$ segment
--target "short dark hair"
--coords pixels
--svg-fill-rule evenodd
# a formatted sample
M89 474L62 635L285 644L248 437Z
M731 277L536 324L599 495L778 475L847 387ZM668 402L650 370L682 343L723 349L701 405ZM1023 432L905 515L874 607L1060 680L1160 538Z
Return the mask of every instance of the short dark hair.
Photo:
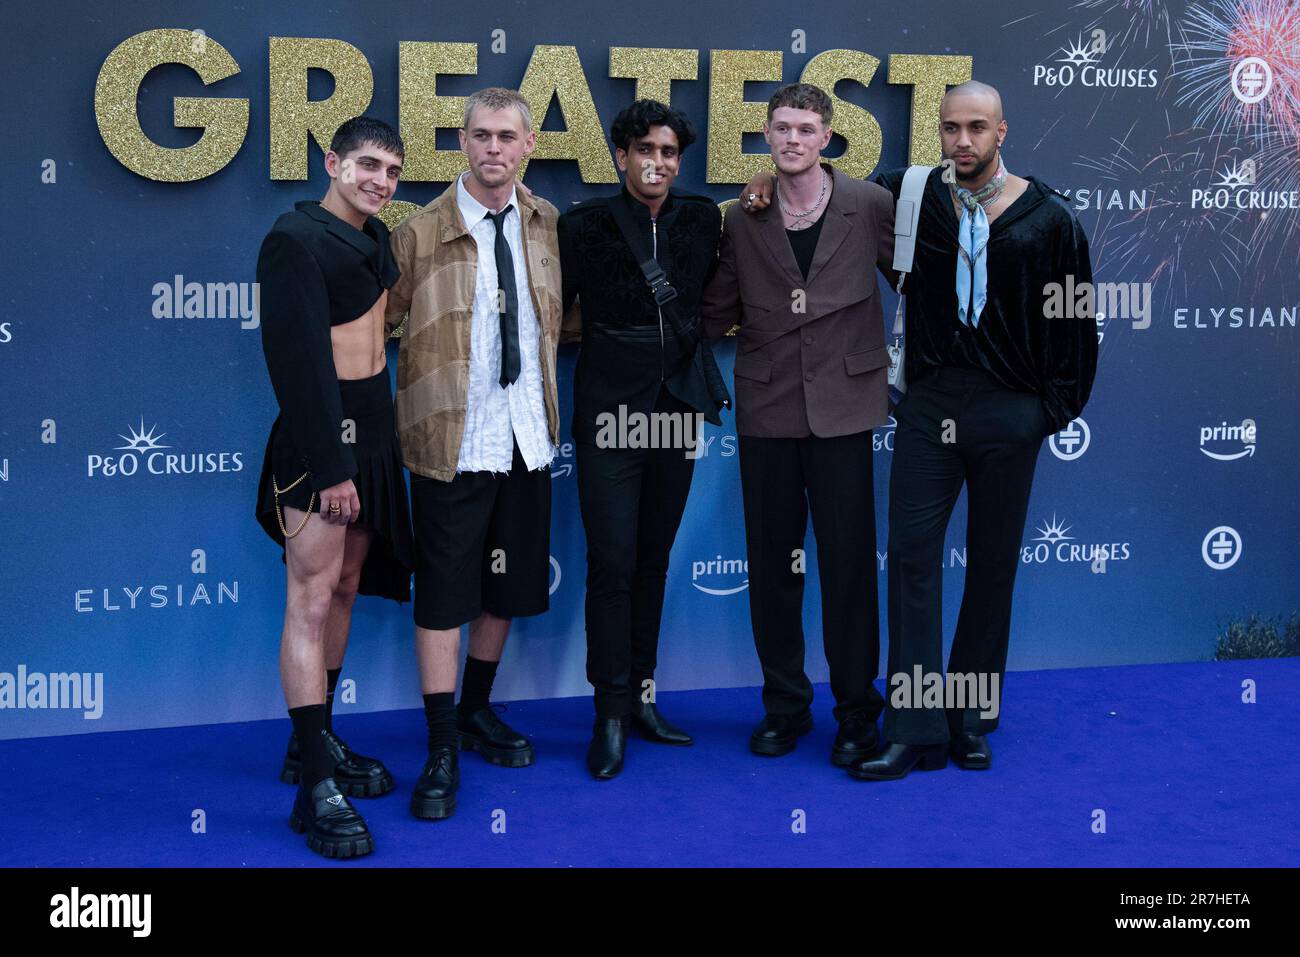
M360 116L345 121L335 133L329 149L342 158L369 142L404 159L404 144L398 132L386 122L372 117Z
M782 87L773 94L768 104L767 116L769 123L776 109L783 107L813 111L820 115L825 126L829 127L832 119L832 106L831 99L825 91L817 86L805 83L794 83Z
M648 134L652 126L667 126L676 134L679 152L684 152L697 138L694 127L682 112L655 100L642 99L634 102L618 114L611 126L611 140L618 149L628 151L632 141Z

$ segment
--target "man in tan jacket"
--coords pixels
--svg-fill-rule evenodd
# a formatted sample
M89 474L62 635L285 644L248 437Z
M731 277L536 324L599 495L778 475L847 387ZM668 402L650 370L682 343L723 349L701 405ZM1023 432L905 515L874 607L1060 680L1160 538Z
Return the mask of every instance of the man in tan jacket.
M404 461L412 473L411 496L416 558L414 611L417 649L429 736L429 756L412 798L412 812L420 818L445 818L453 812L459 779L457 744L505 767L522 767L534 762L531 743L495 716L488 700L512 618L545 613L549 604L550 465L559 441L556 356L561 318L561 272L556 233L557 209L543 199L514 189L519 167L536 145L528 101L514 91L491 87L469 96L459 140L470 166L439 198L406 219L392 234L392 251L402 276L390 293L386 316L393 327L409 312L398 363L397 421ZM470 624L470 641L460 703L454 705L461 625Z

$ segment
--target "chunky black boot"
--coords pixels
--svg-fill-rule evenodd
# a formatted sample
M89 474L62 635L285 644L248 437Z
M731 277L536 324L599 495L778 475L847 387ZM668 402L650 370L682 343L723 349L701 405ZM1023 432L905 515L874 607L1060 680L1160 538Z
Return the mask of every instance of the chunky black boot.
M376 797L387 793L395 787L393 777L380 760L358 754L350 749L334 732L328 730L323 734L327 750L334 764L333 777L338 788L346 795L356 797ZM296 734L291 734L280 776L282 783L298 784L301 777L301 752Z
M454 811L456 804L455 796L459 783L458 754L456 748L440 745L431 751L421 774L416 784L411 803L412 814L418 818L434 820L449 818Z
M297 833L305 833L308 848L328 858L345 858L358 857L373 852L374 842L365 822L353 808L331 778L325 778L316 785L309 794L303 786L299 786L288 825Z
M534 763L534 751L528 739L514 730L499 718L491 706L478 709L468 716L457 713L457 728L460 746L463 750L476 751L492 764L511 768L528 766Z

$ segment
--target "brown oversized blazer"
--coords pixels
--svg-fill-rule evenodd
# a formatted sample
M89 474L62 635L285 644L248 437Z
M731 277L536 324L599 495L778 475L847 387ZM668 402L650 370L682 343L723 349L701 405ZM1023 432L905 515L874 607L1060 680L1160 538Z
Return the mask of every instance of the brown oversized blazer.
M807 280L800 274L775 197L768 209L748 215L735 203L725 213L718 268L703 297L702 310L707 335L716 339L739 323L735 367L736 423L739 434L757 437L832 437L858 433L886 423L888 414L887 357L877 266L893 280L894 200L885 188L832 170L833 188Z

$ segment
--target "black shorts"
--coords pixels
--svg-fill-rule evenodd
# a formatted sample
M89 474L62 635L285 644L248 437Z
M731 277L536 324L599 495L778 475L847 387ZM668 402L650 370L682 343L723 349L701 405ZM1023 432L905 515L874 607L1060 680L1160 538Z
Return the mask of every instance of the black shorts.
M391 385L386 368L375 376L358 380L338 380L343 414L355 423L353 451L358 465L358 473L352 477L361 507L355 525L371 529L375 534L362 569L358 593L381 596L403 602L409 599L413 552L405 477L395 425ZM303 475L301 462L282 420L277 417L268 439L259 486L256 514L260 524L282 547L286 542L277 520L274 486L284 490ZM314 495L306 478L291 489L278 494L278 506L320 513L320 495ZM297 525L296 520L289 525L290 531Z
M476 619L484 611L507 619L541 614L549 609L551 473L549 467L529 472L516 443L509 473L463 472L446 482L411 473L412 518L415 535L415 580L414 619L418 627L435 630L451 629Z

